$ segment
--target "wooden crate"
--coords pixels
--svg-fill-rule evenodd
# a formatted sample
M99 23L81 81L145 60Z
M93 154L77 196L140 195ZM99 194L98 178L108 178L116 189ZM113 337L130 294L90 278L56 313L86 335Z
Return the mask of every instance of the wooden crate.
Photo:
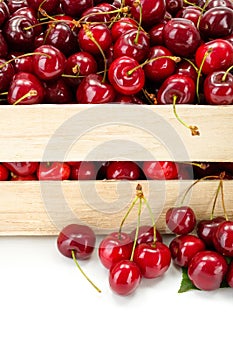
M189 161L204 161L215 162L222 161L233 162L233 106L208 106L178 105L177 110L187 123L199 126L200 136L191 136L188 130L181 125L173 115L172 106L104 105L100 106L80 105L37 105L33 106L0 106L0 161L49 161L109 160L115 141L117 146L122 139L126 140L126 147L119 148L118 160L143 160L151 158L158 160ZM9 182L0 182L0 196L1 200L0 213L0 235L56 235L62 227L71 222L82 222L93 227L97 233L104 234L118 229L121 220L135 194L136 181L47 181ZM140 182L156 217L158 227L162 232L166 232L164 216L168 207L178 203L183 193L194 182L190 180L150 181L140 181ZM213 198L219 181L202 181L194 187L187 198L187 203L193 207L199 219L209 217ZM233 206L233 180L224 180L224 186L226 207L231 218ZM130 230L136 226L136 207L126 222L125 229ZM151 224L147 211L143 209L142 224ZM216 214L222 214L222 210L220 200L216 208ZM180 145L176 151L171 148L174 143ZM135 152L134 146L140 145ZM180 149L183 143L185 150ZM167 148L166 139L170 144Z

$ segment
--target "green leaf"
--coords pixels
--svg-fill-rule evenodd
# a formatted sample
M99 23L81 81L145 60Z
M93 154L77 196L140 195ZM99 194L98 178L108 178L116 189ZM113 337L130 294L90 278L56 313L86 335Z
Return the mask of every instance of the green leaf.
M181 293L186 292L190 290L194 290L192 289L198 290L191 281L188 276L187 270L188 269L183 267L182 270L182 278L179 290L178 289L178 293Z

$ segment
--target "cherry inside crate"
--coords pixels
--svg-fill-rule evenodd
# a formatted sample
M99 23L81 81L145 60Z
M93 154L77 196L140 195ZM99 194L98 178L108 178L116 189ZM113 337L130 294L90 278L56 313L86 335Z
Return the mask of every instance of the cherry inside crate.
M233 121L233 106L178 105L177 110L189 125L198 125L200 136L194 136L175 118L171 105L157 106L117 105L63 105L0 106L0 128L1 132L0 145L0 162L40 161L82 161L89 160L98 161L109 160L113 156L120 160L170 160L180 162L233 162ZM138 181L104 180L76 181L68 180L64 181L0 181L1 200L0 215L1 222L0 235L57 235L60 229L68 224L81 221L94 229L97 234L106 234L118 229L122 218L134 196ZM165 214L168 208L179 203L182 196L195 180L176 180L139 180L155 215L158 230L164 233L169 233L165 221ZM201 181L192 188L185 200L194 210L199 220L210 216L213 200L218 184L218 179ZM229 217L232 217L233 199L233 180L226 179L224 183L225 204ZM132 230L135 226L136 213L134 209L127 220L125 229ZM151 225L150 218L145 209L141 216L141 224ZM217 203L215 215L223 215L221 203Z

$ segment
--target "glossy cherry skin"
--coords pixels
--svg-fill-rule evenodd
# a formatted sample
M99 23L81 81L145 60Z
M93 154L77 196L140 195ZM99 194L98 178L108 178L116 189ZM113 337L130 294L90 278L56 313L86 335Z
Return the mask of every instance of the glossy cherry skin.
M214 247L213 240L213 236L217 229L220 224L226 220L224 219L226 218L219 216L212 219L206 220L200 220L197 224L197 229L196 227L198 237L200 238L205 242L206 246L207 247L212 249Z
M99 45L103 51L106 51L112 43L112 38L110 29L104 24L95 24L91 25L87 28L83 27L81 28L78 34L78 43L81 50L84 51L88 52L94 55L98 55L101 56L101 52L98 46ZM93 36L94 40L99 44L97 45L90 37L90 35Z
M87 52L81 52L81 51L75 53L68 57L65 68L65 74L73 76L73 78L65 78L68 83L72 86L78 86L83 78L79 78L79 76L86 76L90 74L96 73L98 68L97 63L95 59L92 55Z
M123 35L131 29L134 29L138 27L137 24L137 23L134 19L126 17L124 17L114 22L111 28L112 39L114 43L123 33Z
M59 78L55 80L51 80L44 82L45 90L45 94L44 101L45 103L56 104L64 104L71 103L74 99L72 91L69 85L61 78Z
M216 252L212 251L204 250L196 253L189 264L188 269L188 275L193 284L199 289L208 291L215 290L219 288L227 272L228 266L223 256Z
M0 32L0 56L1 58L5 58L7 56L8 52L8 46L6 41L1 31Z
M142 25L147 28L152 26L158 23L164 18L166 11L166 4L165 0L140 0L141 7L142 11ZM130 0L130 5L132 5L131 10L132 17L138 21L139 21L140 17L140 6L135 6L133 5L134 1Z
M99 245L98 252L99 258L102 264L108 269L110 269L113 265L122 260L126 259L130 259L131 254L133 245L133 242L131 238L127 233L123 233L123 231L120 235L118 232L114 232L103 238Z
M54 14L58 8L59 2L59 0L48 0L44 2L42 1L44 0L27 0L27 2L30 8L32 8L36 11L38 11L39 6L43 3L41 7L42 7L43 11L44 10L49 14Z
M4 59L0 58L0 92L4 92L8 90L10 84L15 73L15 71L13 65L10 63L5 63L8 62Z
M108 103L114 101L115 96L115 92L113 88L109 83L105 82L103 82L103 78L100 75L96 74L90 74L84 78L78 87L77 91L76 92L76 99L78 103L89 104L95 104Z
M62 229L58 236L57 241L57 247L61 254L67 257L72 258L72 251L74 251L76 258L82 260L89 259L92 254L94 250L96 242L96 237L93 231L90 227L84 225L74 224L70 224Z
M151 28L150 29L148 33L149 33L150 39L150 45L153 46L160 45L164 46L163 31L164 27L166 22L164 21L158 24L157 24Z
M233 221L227 221L221 222L217 229L213 234L213 240L214 246L217 251L223 255L230 257L233 257Z
M9 18L10 14L10 13L7 3L3 1L1 1L0 4L0 27L2 26L5 21Z
M19 176L26 176L34 174L37 171L39 164L38 162L3 162L2 164L10 171Z
M96 6L89 8L81 14L81 18L82 18L87 22L99 22L103 23L106 22L110 22L110 15L104 12L108 12L103 10L103 9Z
M59 50L66 56L68 56L76 52L78 49L77 39L74 33L74 32L68 23L62 22L57 22L59 23L54 23L53 26L49 26L45 34L44 44L49 45L51 45Z
M135 163L131 161L119 161L121 162L116 161L112 161L108 166L106 172L106 177L107 179L124 180L135 180L139 179L140 175L140 170L139 166Z
M32 73L33 75L32 57L33 56L26 56L18 58L17 57L22 55L22 53L18 52L11 52L8 57L9 59L13 59L15 60L11 63L14 67L15 72L25 72Z
M165 46L175 54L175 55L185 57L192 57L198 47L200 43L200 35L198 30L192 21L182 18L174 18L165 24L163 31Z
M139 228L137 240L137 245L143 243L150 243L154 241L154 228L150 226L147 226L143 225L145 226L140 226ZM163 239L159 231L156 228L156 242L162 242L163 240ZM136 232L136 229L134 229L130 234L132 241L134 241Z
M134 95L125 95L119 94L115 97L114 102L124 104L144 104L143 100Z
M183 8L183 0L166 0L166 10L171 14L174 16L177 12Z
M152 243L142 243L136 246L134 254L134 260L139 267L141 271L143 277L151 279L152 278L156 278L162 276L168 269L170 265L171 261L171 253L168 247L164 244L160 242Z
M186 75L193 79L196 84L197 74L197 72L193 65L190 62L183 60L176 65L175 74L180 74L182 76Z
M9 176L9 170L2 164L0 164L0 181L4 181L8 180Z
M126 56L134 58L136 61L141 62L145 60L146 59L149 52L149 48L150 42L148 34L144 31L140 30L139 33L137 28L133 28L122 35L118 38L114 44L113 48L113 52L114 58L117 58L122 56ZM137 37L137 42L135 41L136 39Z
M194 230L196 223L196 219L194 211L188 206L179 206L181 207L177 207L169 208L166 213L166 224L170 231L178 235L184 235L190 233Z
M226 280L229 286L229 287L233 288L233 263L232 260L228 267L228 270L226 276Z
M8 8L10 12L10 14L12 14L19 9L23 7L28 6L27 1L28 0L8 0L7 3Z
M194 255L198 252L204 250L205 250L205 245L204 241L197 237L193 235L189 234L186 235L178 236L173 239L172 240L169 245L169 248L171 252L172 259L175 265L182 267L188 267L189 263Z
M154 46L150 48L150 51L147 58L149 62L144 66L144 71L147 78L155 82L159 82L163 81L175 72L176 65L174 61L167 57L158 58L164 56L173 56L172 52L165 47L163 46Z
M223 80L223 79L225 72L223 71L216 71L211 73L205 78L204 83L204 93L205 99L208 104L217 105L229 105L233 104L233 75L230 73L227 74L225 80Z
M197 28L199 18L202 14L200 9L196 8L193 6L189 6L187 7L183 7L176 15L176 17L183 18L192 21Z
M146 178L156 180L165 180L176 179L178 176L177 167L175 163L176 162L168 161L146 161L144 162L143 163L143 171L146 177Z
M233 9L225 7L215 7L206 11L202 16L200 22L199 28L201 35L205 38L223 38L223 37L231 34L233 30Z
M85 10L91 7L93 7L93 0L61 0L61 5L64 12L66 14L75 18L80 16Z
M174 99L174 96L178 96L177 97L176 103L178 104L193 103L195 99L195 83L192 78L186 75L176 74L171 75L171 76L164 80L160 87L159 87L157 96L157 100L159 104L172 104Z
M44 88L41 82L37 77L30 73L22 72L18 72L20 73L15 74L11 82L8 92L7 98L9 104L20 104L24 105L31 104L38 104L42 102L44 98Z
M37 54L33 56L33 68L35 73L41 80L45 80L45 81L53 79L60 77L63 72L65 67L66 59L64 55L61 51L54 47L50 45L41 45L40 47L36 48L34 52L36 53L40 53L42 54Z
M37 170L37 176L39 180L46 180L44 181L51 180L57 180L55 181L62 180L66 180L69 178L70 174L70 167L67 163L57 162L41 162Z
M141 91L144 86L145 82L145 75L143 69L140 67L138 62L132 58L127 56L123 56L114 60L111 64L108 71L108 78L110 82L116 91L122 94L129 95L136 94ZM138 68L132 72L130 71L136 67Z
M128 260L122 260L115 264L111 269L109 275L109 284L112 290L116 293L120 295L125 295L125 296L133 293L137 288L140 284L141 280L141 273L139 268L135 262Z
M206 10L209 10L211 8L220 7L224 7L233 9L233 4L231 0L210 0L207 5Z
M204 63L202 68L202 72L207 75L208 74L218 70L225 70L229 67L233 65L233 45L226 40L222 39L216 39L207 42L199 46L195 54L195 61L197 66L200 67L201 64L205 55L207 56ZM207 51L209 54L207 55Z
M75 164L71 166L70 179L75 180L95 180L97 176L97 170L95 164L92 162L88 161L80 162L82 161L78 162L75 162Z
M13 13L13 16L17 16L19 15L23 16L27 18L32 22L34 30L35 35L39 35L42 31L42 26L39 26L39 21L38 21L36 12L31 7L25 6L27 7L23 7L17 10Z

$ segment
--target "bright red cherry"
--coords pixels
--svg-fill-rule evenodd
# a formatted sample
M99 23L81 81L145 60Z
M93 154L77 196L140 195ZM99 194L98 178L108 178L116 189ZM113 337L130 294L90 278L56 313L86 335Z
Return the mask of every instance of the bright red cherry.
M118 262L126 259L130 259L131 254L133 245L133 242L129 234L124 233L114 232L103 238L99 245L98 252L101 263L108 269L109 269Z
M74 251L76 258L83 260L88 259L92 254L94 250L96 241L96 237L93 231L90 227L84 225L74 224L70 224L62 229L58 236L57 241L57 246L59 251L65 256L71 258L72 256L72 251Z
M46 180L44 181L51 180L57 180L55 181L62 180L66 180L69 178L70 174L70 167L67 163L57 162L41 162L39 167L37 169L37 176L39 180Z
M112 38L110 29L104 24L93 24L87 27L85 26L81 28L78 34L78 41L80 49L83 51L89 52L91 54L100 56L101 54L100 48L104 51L106 51L112 43Z
M150 243L154 241L154 228L150 226L140 226L139 229L138 233L137 244L146 243ZM156 242L162 242L163 240L163 239L159 231L156 228ZM136 232L136 229L134 229L130 234L132 241L134 241Z
M156 24L162 22L160 21L164 18L166 11L166 4L165 0L140 0L140 4L134 5L134 0L130 0L128 4L132 6L131 11L132 17L138 21L140 20L140 11L142 11L142 25L145 27L150 27Z
M9 176L9 170L2 164L0 164L0 181L4 181L8 180Z
M8 170L19 176L26 176L34 174L37 171L39 164L38 162L5 162L3 163L2 163Z
M123 17L118 20L114 22L111 28L111 32L113 41L114 43L123 33L123 35L131 29L139 28L138 27L137 23L134 19L126 17Z
M107 179L124 180L135 180L139 179L140 175L140 169L138 165L134 162L130 161L119 161L121 162L115 161L113 161L109 163L109 164L106 171L106 177Z
M181 207L177 207L169 208L166 213L166 224L170 231L178 235L182 235L190 233L194 230L196 223L196 219L194 211L188 206L179 206Z
M233 221L228 220L221 223L220 224L217 229L214 233L213 236L213 240L214 246L217 251L223 255L230 257L233 257Z
M134 260L139 267L141 271L143 277L148 278L156 278L162 276L168 269L170 265L171 261L171 254L169 248L164 244L160 242L142 243L136 246L134 254Z
M208 291L215 290L219 288L227 272L228 266L223 256L216 252L212 251L208 251L204 250L197 253L195 255L192 259L188 267L188 275L193 284L199 289Z
M70 179L75 180L95 180L97 176L97 170L95 164L92 162L88 161L80 162L75 162L75 164L71 166L71 168Z
M111 269L109 275L109 284L112 290L116 293L120 295L128 295L133 293L139 285L141 281L141 273L139 268L135 262L128 260L122 260L115 264Z
M145 161L143 164L143 171L146 177L146 178L156 180L163 180L176 179L178 176L177 167L175 163L176 162L168 161Z
M189 263L194 255L198 252L204 250L205 250L205 245L204 241L197 237L193 235L189 234L186 235L178 236L172 239L172 240L169 245L169 248L171 252L172 259L175 265L182 267L188 267Z
M220 216L209 220L200 220L197 224L197 233L198 237L202 239L205 243L208 248L213 248L213 236L217 229L220 224L225 221L225 218Z
M208 104L217 105L229 105L233 104L233 75L229 72L226 76L224 71L214 71L207 76L204 81L204 95L205 99Z

